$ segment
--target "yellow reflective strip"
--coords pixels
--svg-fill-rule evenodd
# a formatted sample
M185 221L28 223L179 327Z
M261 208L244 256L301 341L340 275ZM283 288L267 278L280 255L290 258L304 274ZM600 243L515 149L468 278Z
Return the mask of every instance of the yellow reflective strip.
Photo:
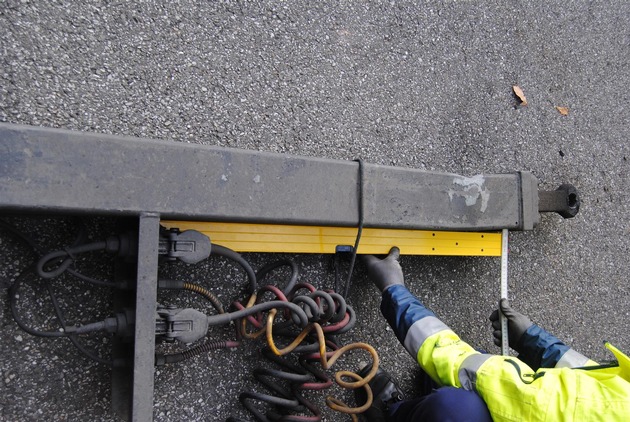
M183 231L191 229L199 231L210 237L211 241L240 252L295 253L334 253L338 245L354 245L357 229L350 227L327 227L215 222L161 221L162 225L167 228L178 228ZM456 232L370 228L364 228L358 250L358 254L386 254L393 245L398 246L404 255L488 256L501 256L501 234L493 232Z

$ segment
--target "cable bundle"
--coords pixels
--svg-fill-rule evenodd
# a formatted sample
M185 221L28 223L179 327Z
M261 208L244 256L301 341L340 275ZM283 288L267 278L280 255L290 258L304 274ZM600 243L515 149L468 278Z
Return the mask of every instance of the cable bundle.
M334 376L335 382L344 389L365 388L369 400L360 407L352 408L336 398L328 396L325 402L331 409L351 415L353 419L372 405L372 393L368 384L378 369L379 359L374 347L364 343L354 343L339 347L334 336L350 331L356 321L354 312L339 293L321 291L306 283L297 283L286 294L275 286L267 285L251 296L246 306L236 301L233 306L243 312L264 304L262 298L272 296L271 302L287 302L299 306L300 312L285 308L282 312L275 308L270 309L265 317L260 313L242 318L237 325L243 338L255 339L265 335L267 345L262 354L280 366L280 370L256 368L253 376L274 395L254 392L244 392L238 397L244 406L258 421L321 421L321 411L300 393L304 390L322 390L332 386L332 381L324 371L330 369L341 356L352 350L363 350L369 353L373 362L371 372L364 378L353 372L345 370L337 371ZM262 402L274 407L264 414L254 406L254 402ZM277 344L276 337L291 338L289 344L281 348ZM269 378L288 381L291 389L283 388ZM299 367L280 356L297 355ZM301 312L307 315L307 325L302 324ZM307 416L286 414L290 413L311 413ZM232 417L230 421L239 421Z
M255 273L250 265L240 254L219 245L212 245L212 254L226 258L241 266L247 277L250 297L246 304L234 302L234 308L228 313L214 294L200 285L176 280L158 279L159 289L183 289L199 294L211 302L217 313L207 316L207 326L224 325L236 320L237 341L220 341L207 339L207 342L173 354L156 354L156 366L181 362L212 350L239 347L244 339L266 338L267 347L261 353L282 369L255 368L254 377L272 393L244 392L238 398L258 421L321 421L321 410L300 393L306 390L325 390L334 384L325 371L331 369L342 355L353 350L363 350L371 356L371 371L364 377L347 370L339 370L334 375L334 380L341 388L352 390L364 387L368 401L360 407L350 407L337 398L328 396L325 401L330 408L349 415L356 421L356 415L371 407L372 393L368 384L378 369L379 359L374 347L364 343L354 343L342 346L337 343L336 337L351 330L356 322L355 313L339 293L318 290L309 283L297 283L298 273L295 262L284 260L267 265ZM110 237L103 241L87 243L83 225L73 244L59 251L45 253L34 241L0 219L0 228L12 234L24 243L35 253L36 264L26 269L9 288L10 307L17 324L28 333L39 336L68 338L81 352L98 362L116 367L127 364L124 359L107 360L87 350L78 340L78 335L105 330L120 335L133 329L133 310L127 310L103 321L77 326L67 324L53 290L50 280L67 273L93 285L124 289L129 287L123 282L97 280L79 273L73 266L78 254L95 251L122 254L133 249L133 236L126 234ZM44 280L61 329L56 331L42 331L28 326L17 312L17 301L21 284L29 274ZM283 291L270 283L257 290L269 273L282 266L290 266L291 276ZM254 404L264 402L270 406L264 414ZM283 380L291 384L289 389L281 387L275 380ZM283 346L278 346L279 338L283 338Z

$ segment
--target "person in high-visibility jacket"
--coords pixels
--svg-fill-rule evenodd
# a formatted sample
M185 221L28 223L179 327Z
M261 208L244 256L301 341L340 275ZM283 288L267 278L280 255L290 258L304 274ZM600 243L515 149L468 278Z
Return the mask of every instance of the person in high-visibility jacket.
M400 400L400 394L390 394L397 388L384 373L377 374L371 384L375 386L372 414L379 410L383 415L369 420L411 421L418 420L419 415L434 415L432 420L488 420L488 414L495 421L630 421L630 359L610 344L605 344L618 361L614 364L599 365L575 351L510 307L506 299L500 302L501 310L508 319L510 346L520 353L518 358L481 353L463 341L406 289L400 264L398 248L393 248L384 260L366 255L365 260L369 276L382 293L381 311L406 349L417 361L420 366L439 387L426 397L414 400ZM500 344L501 336L497 310L490 317L494 330L495 343ZM436 394L442 394L442 399L432 400ZM458 409L458 403L463 403L466 410ZM390 393L382 394L387 389Z

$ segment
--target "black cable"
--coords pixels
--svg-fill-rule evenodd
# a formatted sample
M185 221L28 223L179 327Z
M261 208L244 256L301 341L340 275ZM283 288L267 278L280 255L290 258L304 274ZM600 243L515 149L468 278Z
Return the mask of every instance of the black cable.
M107 245L105 241L91 243L73 246L57 251L50 252L38 260L36 267L37 274L44 279L49 279L57 277L67 270L68 268L76 259L74 255L94 251L106 249ZM52 263L57 261L62 258L65 258L57 268L52 270L45 270L44 267L52 265Z
M106 287L115 287L117 286L115 282L105 281L99 280L85 275L72 268L68 268L66 271L75 277L81 280L92 284L97 286Z
M56 297L53 292L50 283L46 283L51 300L57 317L64 331L43 331L34 329L28 326L21 318L17 310L16 297L22 278L32 272L32 269L28 269L20 275L14 284L9 290L9 302L12 315L18 326L24 331L33 336L49 338L57 338L64 337L69 339L78 350L89 358L100 363L112 366L112 361L101 358L87 350L84 346L79 343L75 336L66 332L66 324Z
M17 309L17 300L19 293L19 288L23 280L30 274L34 274L33 268L29 266L19 274L13 284L8 288L8 296L10 309L13 317L19 327L24 331L31 335L41 337L55 338L67 336L66 332L54 331L43 331L34 329L28 326L21 318ZM0 227L21 241L30 248L35 257L38 257L42 250L32 239L4 220L0 220ZM55 306L56 301L52 302Z
M68 247L63 250L51 252L42 257L38 260L36 270L38 275L45 279L55 278L66 271L75 277L81 280L98 286L107 287L116 287L115 282L103 281L84 275L75 269L70 267L75 260L75 254L105 249L107 245L106 241L87 244L77 244L84 238L83 229L78 235L72 246ZM67 257L55 270L47 271L43 268L57 259L62 259L65 255ZM30 243L26 237L22 238L26 242L37 252L42 253L41 249L33 243ZM17 233L20 237L24 236Z
M277 300L255 304L251 307L228 313L208 316L208 322L209 326L224 325L232 321L275 308L288 308L300 321L296 324L300 327L305 327L309 322L306 314L302 308L294 303Z
M282 266L289 266L291 269L291 277L289 281L285 287L282 291L286 295L291 291L297 282L298 277L299 273L298 268L296 263L290 260L286 259L284 260L280 260L266 265L262 268L256 273L257 284L262 286L262 283L270 272Z
M256 279L256 275L254 271L248 262L239 254L231 249L217 244L212 244L212 253L229 259L239 264L243 269L246 273L250 283L250 289L249 293L252 294L256 291L257 287Z
M77 349L87 357L99 363L104 364L111 367L113 366L113 361L105 359L87 350L78 340L75 335L68 335L67 337L73 344ZM51 283L47 283L49 293L55 312L60 324L66 333L66 328L67 326L64 318L55 295L50 284Z
M42 337L55 338L67 336L67 333L58 331L42 331L34 329L26 325L26 324L22 319L17 310L17 299L20 285L23 279L30 273L32 273L32 268L28 268L20 274L16 279L13 285L9 289L8 293L9 303L12 315L18 326L24 331L34 336Z
M346 297L348 296L352 279L356 259L357 251L362 233L364 222L364 165L362 159L353 160L357 162L359 166L358 169L358 214L359 218L358 225L358 229L354 247L352 253L349 271L344 290L343 296Z
M353 328L356 324L356 315L352 307L348 305L347 307L347 311L349 314L349 321L345 326L338 330L333 334L338 335L339 335L347 332Z
M32 269L29 268L19 275L14 284L9 289L9 303L12 315L18 326L24 331L34 336L52 338L67 337L69 338L75 335L66 331L67 326L56 297L53 291L50 283L46 283L47 289L57 317L63 331L43 331L32 328L27 325L19 314L17 308L17 298L19 295L19 288L23 278L25 278L30 272L32 275ZM104 330L103 321L87 324L79 327L81 335L82 334Z
M308 297L321 299L321 303L319 307L322 313L318 317L318 323L322 324L327 322L336 316L336 307L335 302L333 298L330 294L319 290L308 294Z
M63 331L43 331L34 329L28 326L21 318L17 309L17 300L19 292L19 288L24 278L35 273L32 267L29 267L20 274L9 289L8 293L9 303L12 315L18 326L24 331L33 336L49 338L58 338L63 337L68 338L79 351L89 358L100 363L112 366L113 362L102 358L90 352L77 340L76 335L69 335L66 331L66 322L50 283L46 283L47 289L58 320ZM24 234L14 227L3 220L0 220L0 228L4 229L27 245L37 258L44 251L31 238ZM79 273L72 269L68 271L79 278L90 278ZM75 245L84 238L82 230L75 241ZM92 279L85 281L97 282L93 284L106 284L97 280Z
M321 313L319 307L314 299L307 295L299 295L292 299L292 303L294 303L299 306L302 305L301 307L307 317L309 321L319 321ZM299 316L292 313L291 317L293 321L296 325L299 325Z
M99 280L85 275L81 273L74 268L68 268L67 272L79 279L97 286L108 287L117 287L115 282ZM72 245L73 247L84 243L87 238L87 230L83 221L84 220L79 220L79 231L75 240ZM110 247L109 251L111 252L111 238L105 241Z
M330 319L330 323L336 323L341 321L345 317L347 306L348 306L343 298L340 294L333 292L328 292L328 295L333 299L334 303L338 307L336 310L336 314Z
M339 261L339 252L335 250L335 254L333 256L334 282L334 291L338 292L340 291L339 280L340 282Z

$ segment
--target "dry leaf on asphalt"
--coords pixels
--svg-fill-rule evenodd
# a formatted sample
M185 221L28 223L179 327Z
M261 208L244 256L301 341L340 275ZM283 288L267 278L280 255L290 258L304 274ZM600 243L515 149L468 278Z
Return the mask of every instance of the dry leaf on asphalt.
M570 108L566 107L557 106L555 107L560 114L564 116L567 116L569 113L569 109Z
M520 99L521 103L522 106L526 106L528 103L523 91L519 86L515 85L512 87L515 95Z

